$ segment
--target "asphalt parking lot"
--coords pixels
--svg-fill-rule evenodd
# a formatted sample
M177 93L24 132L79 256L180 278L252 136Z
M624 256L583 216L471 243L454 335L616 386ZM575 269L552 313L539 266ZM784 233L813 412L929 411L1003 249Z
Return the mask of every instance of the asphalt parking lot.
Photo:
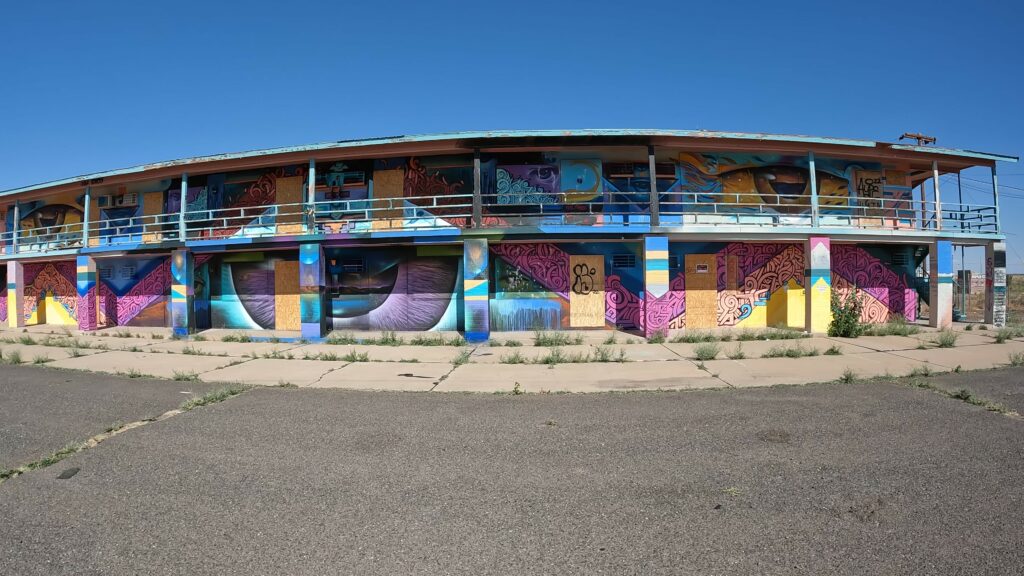
M1019 486L1024 467L1024 420L905 383L865 383L650 393L492 395L365 392L338 390L262 388L120 434L47 468L31 471L0 484L0 555L10 574L445 574L1003 574L1019 572L1024 556L1024 504ZM1 367L3 465L61 445L69 438L101 432L108 423L174 407L194 383L130 380L38 369ZM941 389L971 386L1007 406L1022 392L1024 369L943 375ZM24 373L60 375L35 390L18 384ZM72 466L80 471L68 480L57 477Z

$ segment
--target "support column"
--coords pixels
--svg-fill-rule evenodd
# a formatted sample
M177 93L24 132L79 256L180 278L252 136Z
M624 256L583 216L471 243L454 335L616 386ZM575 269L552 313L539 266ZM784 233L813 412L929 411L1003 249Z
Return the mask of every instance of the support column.
M96 261L90 256L81 255L76 257L77 312L78 330L90 332L97 330L98 322L97 277Z
M938 240L931 243L929 256L930 264L929 293L929 325L940 329L952 326L953 290L954 276L952 243L948 241Z
M8 294L7 305L8 309L7 313L8 325L11 328L25 327L24 299L24 280L23 263L12 261L7 261L7 288Z
M489 338L489 255L488 240L484 238L465 238L463 244L464 249L463 266L463 302L464 332L467 342L474 343L486 342Z
M832 319L831 300L831 264L830 241L829 237L809 237L805 245L805 330L812 333L827 333L829 325Z
M180 196L180 200L178 224L178 240L185 243L186 237L186 218L187 200L188 178L187 173L183 173L181 179Z
M195 332L194 293L194 256L188 249L177 249L172 252L171 259L171 322L173 334L180 337L186 337Z
M932 164L933 179L934 211L936 222L936 230L942 230L942 207L940 191L938 163L934 160Z
M478 229L482 227L482 202L481 179L481 161L480 150L474 150L473 169L473 190L471 224L472 228Z
M816 229L819 225L820 220L819 213L819 201L816 177L816 162L814 152L810 151L808 154L808 167L810 187L811 214L812 220L812 226Z
M325 261L322 246L317 243L299 245L299 280L301 336L305 338L318 339L326 336L326 318L323 304L325 292Z
M91 193L91 187L87 186L85 189L84 199L82 229L82 248L89 248L90 219Z
M1006 242L993 242L986 245L986 258L985 323L1003 327L1006 322L1007 300L1006 271Z
M660 197L657 188L656 160L653 146L648 146L648 157L650 180L650 194L649 198L650 212L650 226L660 226Z
M659 333L667 334L669 318L669 314L661 313L662 304L658 301L669 292L669 242L667 236L648 236L644 238L643 253L643 265L645 290L644 299L644 337L649 338Z

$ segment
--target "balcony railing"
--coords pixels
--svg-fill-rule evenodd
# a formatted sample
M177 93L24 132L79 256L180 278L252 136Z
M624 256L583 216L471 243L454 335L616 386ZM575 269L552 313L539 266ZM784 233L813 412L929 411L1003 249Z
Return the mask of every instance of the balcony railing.
M86 234L81 223L23 229L0 233L0 242L5 254L39 253L47 251L110 247L128 248L181 240L183 219L184 240L193 241L319 235L324 236L367 233L460 230L474 227L474 194L327 201L215 209L142 216L89 222ZM663 192L659 194L658 226L675 231L727 227L741 227L767 230L775 228L807 228L912 231L941 231L953 234L998 234L996 206L943 204L940 211L934 202L916 200L820 198L816 221L809 200L766 202L755 194ZM608 192L595 195L579 192L510 195L484 194L479 201L480 226L509 233L535 231L538 227L621 228L649 228L653 221L649 192Z

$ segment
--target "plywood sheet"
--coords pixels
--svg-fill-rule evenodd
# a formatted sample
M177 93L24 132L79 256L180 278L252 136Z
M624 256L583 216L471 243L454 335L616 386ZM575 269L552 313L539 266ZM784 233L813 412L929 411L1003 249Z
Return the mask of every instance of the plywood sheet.
M686 314L686 328L712 328L717 327L717 256L713 254L687 254L685 258Z
M603 256L569 256L569 285L570 327L603 327L605 323L605 293L604 260Z
M305 202L304 193L304 180L302 176L276 178L276 203L291 205L281 209L287 213L278 215L276 220L278 234L302 234L303 217L302 208L294 205Z
M404 184L405 170L400 168L388 170L378 170L374 172L372 205L374 209L370 217L374 219L372 229L380 229L401 228L403 213L401 200L404 196Z
M299 278L299 261L276 260L274 267L275 313L275 330L300 330L301 326L300 317Z

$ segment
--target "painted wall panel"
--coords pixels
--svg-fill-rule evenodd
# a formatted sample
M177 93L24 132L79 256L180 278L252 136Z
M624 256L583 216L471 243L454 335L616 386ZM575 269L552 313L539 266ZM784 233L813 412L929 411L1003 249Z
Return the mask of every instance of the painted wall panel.
M573 328L594 327L602 327L605 323L605 285L604 258L600 256L569 256L569 326Z
M275 329L297 331L301 328L300 313L299 274L299 262L288 260L274 260L274 287Z

